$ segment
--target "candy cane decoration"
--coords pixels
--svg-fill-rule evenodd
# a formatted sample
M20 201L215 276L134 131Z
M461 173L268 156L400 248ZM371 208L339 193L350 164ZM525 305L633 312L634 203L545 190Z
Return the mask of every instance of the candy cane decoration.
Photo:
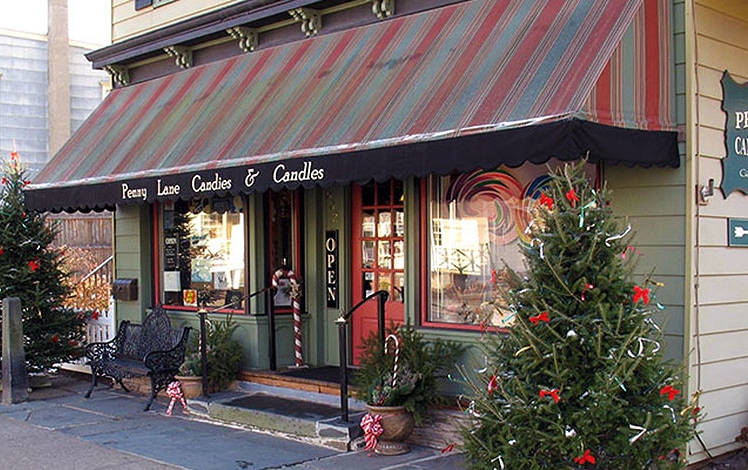
M166 413L167 415L171 416L174 405L178 399L183 407L184 413L189 413L189 411L181 387L181 383L175 380L168 385L166 392L167 396L171 398L171 400L168 406Z
M385 355L389 353L388 346L391 339L395 343L394 360L393 372L392 383L392 389L396 388L397 382L398 369L399 351L399 341L396 335L390 334L385 338L384 351Z
M384 432L381 422L382 417L379 415L373 415L368 413L362 417L360 425L364 432L366 445L365 450L375 450L378 443L378 437Z
M302 351L301 318L301 312L300 303L301 291L295 273L289 269L279 269L273 273L272 280L272 287L277 290L279 286L279 282L280 278L288 278L290 285L290 296L292 300L294 328L294 339L295 367L301 367L304 365Z

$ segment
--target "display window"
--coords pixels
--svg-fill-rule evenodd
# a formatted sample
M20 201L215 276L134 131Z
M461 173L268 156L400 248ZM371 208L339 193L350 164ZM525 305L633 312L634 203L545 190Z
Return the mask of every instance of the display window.
M423 289L426 301L423 306L422 323L428 326L442 326L466 329L492 327L503 328L510 327L513 322L512 313L496 306L504 304L499 298L506 290L507 266L521 275L525 270L520 248L521 243L530 243L526 229L532 219L532 211L549 181L548 172L559 164L551 161L548 166L527 164L517 168L485 170L447 176L430 176L423 184L424 202L424 259L427 266ZM588 171L594 178L595 166L589 165Z
M161 294L165 306L220 308L226 311L244 311L245 261L245 214L243 198L234 197L172 202L168 201L161 205L160 220L163 231L160 254Z
M274 303L277 313L288 313L292 312L291 282L288 276L292 275L296 277L297 282L301 282L301 272L299 246L298 241L300 237L298 231L300 227L298 209L300 195L298 191L284 189L277 191L269 191L267 197L267 211L269 215L268 232L268 262L272 273L280 273L278 281L278 289L275 294Z

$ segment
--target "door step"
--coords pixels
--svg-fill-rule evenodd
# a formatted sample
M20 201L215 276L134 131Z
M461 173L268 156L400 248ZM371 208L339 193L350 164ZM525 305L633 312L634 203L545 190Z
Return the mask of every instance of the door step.
M344 451L353 450L355 446L354 441L363 434L359 424L364 411L363 404L355 400L349 400L349 422L342 421L339 398L316 390L309 391L298 387L289 388L267 385L256 382L239 382L237 391L216 393L208 397L200 397L188 400L190 409L215 420L283 434Z

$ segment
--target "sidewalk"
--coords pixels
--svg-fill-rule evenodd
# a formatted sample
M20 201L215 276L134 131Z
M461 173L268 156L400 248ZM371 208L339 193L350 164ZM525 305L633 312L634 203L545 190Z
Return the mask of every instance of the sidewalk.
M422 447L414 447L410 453L399 456L386 457L364 452L341 452L283 436L278 433L267 433L217 423L195 414L184 414L178 403L171 418L165 414L168 402L165 397L160 397L149 412L142 412L146 397L102 386L97 387L89 400L82 397L89 383L80 377L63 374L53 379L53 387L32 392L29 402L7 406L0 404L0 452L3 468L30 469L53 467L57 470L122 468L127 469L258 469L285 468L313 470L351 468L358 470L381 469L428 469L443 470L464 468L462 456L455 453L443 454L438 450Z

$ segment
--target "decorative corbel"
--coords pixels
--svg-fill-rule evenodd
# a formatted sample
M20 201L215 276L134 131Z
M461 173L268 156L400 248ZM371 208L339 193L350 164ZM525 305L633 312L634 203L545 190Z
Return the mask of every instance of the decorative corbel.
M238 26L227 29L226 31L232 38L238 40L239 48L244 52L250 52L255 50L259 43L259 35L256 29L243 26Z
M192 48L184 46L170 46L163 49L171 57L175 57L175 62L177 66L184 69L188 68L192 66Z
M112 78L113 81L121 86L129 85L130 81L129 72L127 66L114 64L104 66L104 70L108 72Z
M395 0L372 0L372 12L380 19L387 18L395 14Z
M317 10L306 8L297 8L289 11L289 13L296 22L301 22L301 28L307 37L318 34L322 27L322 14Z

